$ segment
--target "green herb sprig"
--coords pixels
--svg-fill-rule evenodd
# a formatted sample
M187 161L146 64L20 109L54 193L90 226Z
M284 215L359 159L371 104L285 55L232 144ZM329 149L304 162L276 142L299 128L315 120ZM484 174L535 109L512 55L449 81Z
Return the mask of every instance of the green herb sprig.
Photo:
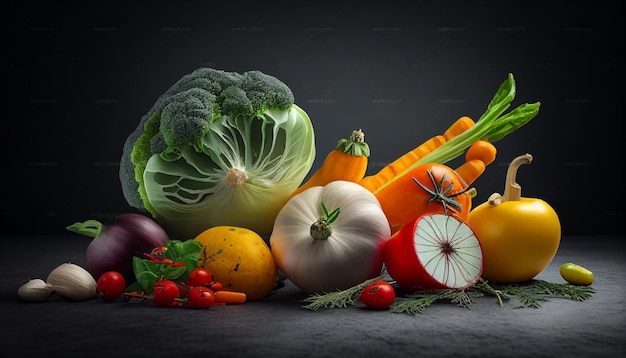
M383 275L367 280L359 284L347 289L324 293L319 293L313 294L303 300L303 302L309 303L303 306L303 308L315 311L324 308L324 309L335 308L347 308L345 307L356 305L361 292L370 284L377 280L383 279Z
M596 290L589 286L579 286L566 283L553 283L542 280L532 280L523 284L512 284L494 287L482 278L473 286L464 290L448 289L424 292L416 292L397 297L395 301L390 307L390 311L394 313L403 313L413 315L421 313L437 301L448 301L462 308L470 309L478 297L488 295L496 297L500 307L504 307L504 301L510 301L513 296L519 300L519 308L540 308L542 303L553 297L582 301L589 299ZM365 287L376 280L385 279L385 276L379 276L347 289L328 293L316 294L310 296L303 301L307 303L304 308L311 310L334 308L344 308L358 304L358 297Z

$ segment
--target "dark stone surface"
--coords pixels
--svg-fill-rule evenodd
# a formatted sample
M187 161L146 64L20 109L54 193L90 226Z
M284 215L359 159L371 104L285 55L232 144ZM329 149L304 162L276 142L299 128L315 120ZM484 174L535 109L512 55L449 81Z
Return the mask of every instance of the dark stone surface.
M164 308L134 300L105 303L97 299L81 302L67 302L55 295L44 303L28 303L18 300L17 289L30 278L45 278L52 269L65 261L84 265L84 253L89 241L73 235L29 237L1 237L5 251L4 269L0 276L0 352L3 357L49 356L70 357L144 357L404 357L616 357L626 353L626 325L624 321L626 285L626 269L624 236L565 236L551 265L536 278L552 282L563 282L557 267L566 262L575 262L592 270L596 278L592 286L598 291L589 300L582 302L550 297L539 309L521 309L513 299L500 308L494 296L479 297L469 310L444 302L437 303L415 316L368 310L358 305L344 309L305 310L301 302L306 296L289 282L262 301L202 310L182 308Z

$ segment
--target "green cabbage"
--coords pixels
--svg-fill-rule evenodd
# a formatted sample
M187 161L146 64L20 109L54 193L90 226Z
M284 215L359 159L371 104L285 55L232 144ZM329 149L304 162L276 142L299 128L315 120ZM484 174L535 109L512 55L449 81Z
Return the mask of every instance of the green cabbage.
M308 114L295 104L291 89L276 78L254 70L242 74L206 68L200 68L182 78L160 97L126 140L120 165L120 179L125 198L132 207L148 212L175 238L181 240L191 239L203 231L214 226L227 225L249 228L262 236L269 235L278 212L311 169L315 155L314 131Z

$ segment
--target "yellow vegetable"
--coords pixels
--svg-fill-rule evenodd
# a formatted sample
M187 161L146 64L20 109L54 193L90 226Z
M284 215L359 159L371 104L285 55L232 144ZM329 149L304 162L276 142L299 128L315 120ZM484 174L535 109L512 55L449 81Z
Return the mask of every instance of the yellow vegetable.
M488 201L474 208L468 216L468 223L474 230L482 246L484 259L483 278L491 282L504 283L516 283L528 281L544 270L550 263L556 254L560 243L561 228L558 216L552 207L541 199L521 197L521 186L515 182L517 170L521 164L529 164L533 158L529 153L515 158L510 164L507 174L505 190L503 195L493 194Z
M259 300L269 295L275 287L277 278L277 267L269 247L262 238L255 232L246 228L231 226L216 226L204 231L193 239L203 244L199 260L199 266L203 267L211 273L216 281L221 283L226 287L235 291L245 293L247 301Z
M573 263L566 263L560 266L559 271L562 277L568 282L575 285L582 285L586 286L591 284L594 279L593 273L587 269L583 267Z

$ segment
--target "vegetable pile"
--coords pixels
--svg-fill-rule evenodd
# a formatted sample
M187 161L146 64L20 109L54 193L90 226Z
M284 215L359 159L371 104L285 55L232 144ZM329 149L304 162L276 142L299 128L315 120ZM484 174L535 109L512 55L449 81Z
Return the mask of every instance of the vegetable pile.
M17 291L24 301L43 301L54 292L73 301L99 297L104 301L140 299L160 306L204 308L262 300L283 286L279 272L308 295L303 308L313 310L362 304L369 308L416 315L438 300L448 300L468 309L476 297L493 294L501 305L515 295L523 307L538 308L547 296L583 300L594 294L592 272L571 262L559 268L566 283L549 283L534 278L550 264L558 249L561 231L558 216L546 201L521 196L521 186L514 181L519 165L531 163L530 153L513 159L508 171L503 195L494 193L486 203L472 207L477 188L472 186L496 159L496 143L536 117L541 103L524 103L509 111L516 94L514 75L509 74L477 121L463 115L443 132L428 139L376 172L366 175L371 150L361 129L338 141L316 172L310 172L316 152L313 125L306 112L296 105L290 88L276 78L256 70L241 74L202 67L180 79L160 97L125 141L119 176L127 203L142 213L120 214L103 223L91 220L67 226L70 231L94 238L86 251L88 270L74 267L67 273L29 281ZM464 155L464 162L454 169L449 162Z

